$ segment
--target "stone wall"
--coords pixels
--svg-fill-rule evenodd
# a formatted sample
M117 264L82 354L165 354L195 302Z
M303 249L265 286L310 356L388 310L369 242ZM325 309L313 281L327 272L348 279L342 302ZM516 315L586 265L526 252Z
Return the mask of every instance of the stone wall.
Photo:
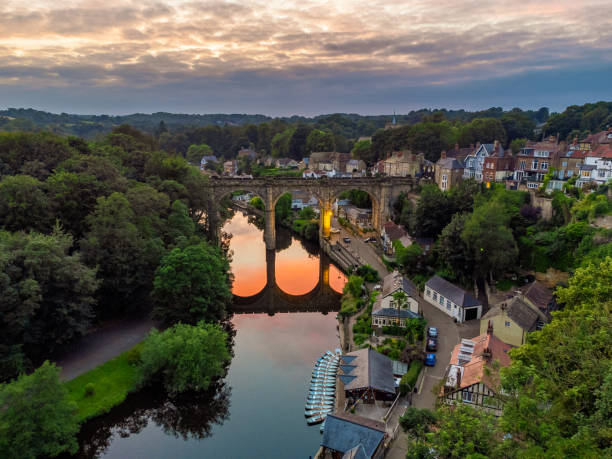
M541 207L542 211L541 215L544 220L548 220L552 219L553 213L552 198L548 197L538 196L535 191L530 191L531 201L531 205L535 207Z

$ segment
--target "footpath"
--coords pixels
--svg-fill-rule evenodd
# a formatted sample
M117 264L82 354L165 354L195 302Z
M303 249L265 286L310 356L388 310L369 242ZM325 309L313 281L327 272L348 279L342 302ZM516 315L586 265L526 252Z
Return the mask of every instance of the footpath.
M110 360L131 348L144 339L155 324L149 317L108 321L99 326L77 342L54 362L61 367L60 378L65 381L70 380Z

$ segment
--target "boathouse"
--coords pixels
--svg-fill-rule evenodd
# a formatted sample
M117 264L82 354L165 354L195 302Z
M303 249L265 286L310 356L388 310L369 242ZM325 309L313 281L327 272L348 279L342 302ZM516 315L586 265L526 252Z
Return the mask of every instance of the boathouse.
M321 444L324 453L321 457L326 457L329 453L333 459L348 458L373 458L377 459L384 457L384 442L386 435L385 424L375 420L345 413L335 413L327 416Z
M396 390L394 381L392 360L372 349L367 348L352 352L341 356L338 375L339 380L343 386L346 397L355 400L360 399L365 403L372 403L377 400L393 400L396 396Z

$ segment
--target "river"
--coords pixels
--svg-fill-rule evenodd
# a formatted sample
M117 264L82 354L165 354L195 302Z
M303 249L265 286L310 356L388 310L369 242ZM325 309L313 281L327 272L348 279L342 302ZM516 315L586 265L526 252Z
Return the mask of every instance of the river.
M303 413L305 399L313 363L322 352L339 347L335 316L339 306L339 294L347 278L323 255L319 255L318 248L296 239L288 231L278 228L277 249L274 253L266 253L262 232L249 217L237 212L224 226L223 231L232 235L231 241L234 302L232 323L236 333L234 340L234 355L226 379L205 394L190 394L170 400L164 393L149 389L129 396L126 402L109 413L86 424L81 434L79 457L134 458L245 458L250 457L307 458L316 452L320 439L319 426L307 427Z

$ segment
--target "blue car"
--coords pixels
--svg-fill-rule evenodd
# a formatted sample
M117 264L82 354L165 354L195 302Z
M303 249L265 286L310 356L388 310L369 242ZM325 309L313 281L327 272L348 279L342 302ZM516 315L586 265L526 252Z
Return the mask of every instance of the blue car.
M435 354L431 353L427 353L426 356L424 364L427 366L435 366L436 361L436 357Z

